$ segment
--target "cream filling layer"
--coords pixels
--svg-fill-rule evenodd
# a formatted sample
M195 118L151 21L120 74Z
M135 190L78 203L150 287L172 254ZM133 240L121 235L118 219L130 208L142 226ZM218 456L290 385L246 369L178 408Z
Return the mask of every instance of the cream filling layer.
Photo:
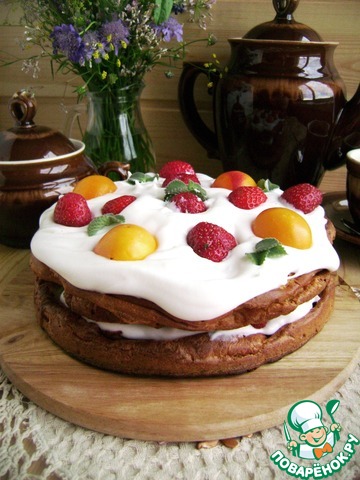
M294 322L304 317L312 309L313 305L319 301L320 297L316 296L311 300L300 305L290 314L279 316L269 321L265 327L257 329L251 326L247 326L231 330L221 330L209 333L210 340L230 341L240 337L245 337L257 334L272 335L283 326ZM196 332L167 327L155 328L147 326L123 324L103 322L99 322L86 318L88 322L97 324L101 330L112 333L121 332L124 338L136 340L146 340L165 341L174 340L205 332Z

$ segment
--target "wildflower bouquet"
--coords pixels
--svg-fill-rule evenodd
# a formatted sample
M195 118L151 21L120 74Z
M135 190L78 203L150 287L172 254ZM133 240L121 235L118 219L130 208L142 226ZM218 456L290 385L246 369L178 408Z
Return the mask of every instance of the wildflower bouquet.
M121 132L119 122L125 104L130 108L130 97L139 95L145 73L158 64L167 65L166 76L172 77L172 67L185 56L185 49L188 44L183 39L183 26L179 19L185 16L189 21L198 23L201 28L206 29L206 21L211 15L210 9L215 0L20 0L24 11L26 44L39 46L41 50L40 56L50 57L52 71L67 73L71 72L81 77L84 83L75 89L81 98L87 91L97 96L103 94L107 99L106 111L101 114L106 120L107 125L98 125L90 137L84 139L88 153L96 163L116 159L115 154L105 150L110 148L115 152L115 146L108 142L124 142L123 138L129 136L129 130ZM23 69L32 70L32 74L37 74L39 54L25 60ZM129 153L136 149L131 140L121 147L129 152L122 160L133 160L142 153ZM136 168L142 170L150 170L154 162L151 154L146 158L142 158ZM100 129L106 129L107 140L97 146L97 151L90 145L100 141ZM126 121L134 124L130 128L139 129L139 111ZM210 45L214 43L211 34L204 40ZM129 101L117 100L125 95ZM117 125L112 124L112 119L117 119ZM144 143L149 144L148 137Z

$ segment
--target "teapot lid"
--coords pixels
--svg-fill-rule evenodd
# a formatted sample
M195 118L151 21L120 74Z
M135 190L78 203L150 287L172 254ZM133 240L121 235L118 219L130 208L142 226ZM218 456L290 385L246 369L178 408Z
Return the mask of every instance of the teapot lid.
M293 13L296 9L300 0L274 0L272 1L276 14L274 20L260 24L251 29L243 38L249 39L270 40L296 41L307 42L322 42L323 40L321 36L310 27L301 23L295 21L293 17Z
M33 120L37 109L37 103L34 94L23 90L14 94L9 103L9 110L11 115L15 121L15 126L7 131L0 132L0 161L18 161L22 160L47 159L73 152L77 149L72 142L64 135L58 131L48 127L36 125Z

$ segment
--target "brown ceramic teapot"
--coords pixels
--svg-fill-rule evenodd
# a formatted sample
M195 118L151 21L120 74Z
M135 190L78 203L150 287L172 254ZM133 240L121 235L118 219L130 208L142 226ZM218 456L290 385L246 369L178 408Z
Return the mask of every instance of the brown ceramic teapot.
M273 21L264 23L252 29L242 38L230 38L231 56L226 71L216 79L213 91L213 114L215 131L211 130L202 120L197 109L194 97L194 86L198 76L204 72L204 62L188 63L184 65L179 84L179 99L182 115L189 129L212 158L219 158L222 162L224 170L243 170L256 180L267 178L284 188L297 183L306 182L318 185L326 169L336 168L345 163L347 151L360 145L360 88L353 99L347 104L344 85L333 63L333 53L338 43L323 42L320 36L310 28L294 20L293 13L300 0L272 0L277 15Z
M34 96L24 91L15 94L9 103L9 110L16 123L15 127L0 133L0 243L17 248L28 248L33 235L38 228L40 215L58 199L59 195L68 192L76 182L86 176L97 172L91 160L84 154L85 144L78 140L71 140L59 132L50 128L36 125L33 120L36 113L37 104ZM126 165L114 164L105 164L100 173L107 174L111 171L121 172L126 176Z

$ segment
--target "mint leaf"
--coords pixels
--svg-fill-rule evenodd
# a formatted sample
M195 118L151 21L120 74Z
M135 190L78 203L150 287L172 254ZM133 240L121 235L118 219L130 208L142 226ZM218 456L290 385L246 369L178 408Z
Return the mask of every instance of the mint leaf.
M262 265L264 262L267 256L267 251L262 251L260 252L256 252L248 253L244 254L255 264L258 265Z
M188 191L187 189L187 185L182 181L177 179L174 179L166 186L165 191L165 201L170 200L174 195Z
M261 179L257 182L257 186L263 190L264 192L268 192L276 189L280 187L278 185L273 183L268 179Z
M268 256L271 257L276 257L286 255L288 254L282 245L278 245L278 246L271 248L268 252Z
M135 173L131 175L127 182L133 185L137 182L140 183L152 182L158 177L157 175L153 175L147 174L140 172L135 172Z
M255 249L257 252L271 249L281 244L279 242L277 239L269 237L262 240L256 244Z
M199 184L191 180L190 180L188 184L188 191L197 195L200 199L204 201L207 199L207 195L205 189Z
M199 184L191 180L186 185L182 180L174 179L166 186L165 191L165 195L164 200L167 201L171 200L172 197L177 194L182 193L188 192L193 193L198 196L201 200L206 201L207 197L205 189Z
M281 256L288 254L287 253L283 246L277 239L273 238L267 238L262 240L255 245L255 252L246 253L245 255L256 265L262 265L267 258L275 258Z
M105 227L114 224L118 224L126 222L124 216L120 215L115 215L111 213L110 213L97 217L96 217L89 223L87 228L87 232L89 236L93 236L99 231Z

